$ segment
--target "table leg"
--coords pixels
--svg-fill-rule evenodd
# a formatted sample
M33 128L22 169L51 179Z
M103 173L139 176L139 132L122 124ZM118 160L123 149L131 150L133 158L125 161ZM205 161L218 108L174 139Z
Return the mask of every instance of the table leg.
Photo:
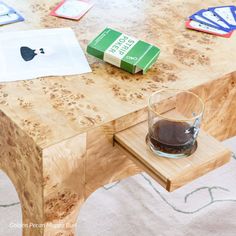
M43 164L44 186L44 213L45 225L44 236L70 236L75 235L76 224L79 210L85 199L84 195L85 183L85 168L86 146L86 134L82 134L57 144L43 150Z
M42 151L35 145L34 141L30 138L11 121L4 113L0 111L0 168L8 175L15 187L19 197L21 204L23 219L23 236L41 236L43 232L43 229L39 227L33 227L37 224L43 224L43 179L41 169L42 171Z
M42 150L36 146L34 141L30 138L20 129L2 112L0 112L0 168L8 175L15 187L19 197L21 204L23 219L23 236L71 236L75 234L75 228L78 214L80 207L84 201L84 176L85 172L84 167L84 160L86 149L86 136L82 135L61 143Z

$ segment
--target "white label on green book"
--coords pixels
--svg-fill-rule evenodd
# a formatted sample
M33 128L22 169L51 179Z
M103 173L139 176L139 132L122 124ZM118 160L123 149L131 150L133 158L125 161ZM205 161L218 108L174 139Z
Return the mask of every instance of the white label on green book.
M135 45L139 40L133 37L128 36L124 34L121 34L109 47L104 53L104 61L108 62L118 67L120 67L121 63L122 60Z

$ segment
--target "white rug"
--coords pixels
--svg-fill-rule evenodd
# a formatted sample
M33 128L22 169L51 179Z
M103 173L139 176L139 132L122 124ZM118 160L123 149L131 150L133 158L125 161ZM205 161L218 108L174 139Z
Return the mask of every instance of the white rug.
M166 191L150 177L143 173L110 185L105 186L97 191L90 197L82 208L78 221L78 236L236 236L236 157L233 157L231 162L216 170L177 190L172 193ZM16 192L8 178L0 171L0 236L21 236L21 229L16 227L12 227L13 224L21 224L21 212ZM236 138L224 142L236 153Z

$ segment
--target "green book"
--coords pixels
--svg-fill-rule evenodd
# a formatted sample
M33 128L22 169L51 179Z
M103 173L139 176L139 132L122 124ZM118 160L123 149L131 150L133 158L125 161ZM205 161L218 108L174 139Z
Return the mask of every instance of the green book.
M160 49L155 46L145 42L129 36L115 30L107 28L101 32L96 38L91 41L87 47L87 53L103 60L109 63L125 70L133 74L141 71L144 73L155 63L160 53Z

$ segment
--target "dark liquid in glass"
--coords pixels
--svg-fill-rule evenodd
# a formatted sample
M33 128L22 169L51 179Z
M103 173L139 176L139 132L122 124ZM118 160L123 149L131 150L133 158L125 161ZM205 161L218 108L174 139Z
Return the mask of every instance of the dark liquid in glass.
M176 154L185 154L190 155L192 152L194 145L194 139L192 134L187 131L190 127L189 123L183 122L175 122L167 120L160 120L153 125L152 129L149 133L149 139L154 149L165 153Z

